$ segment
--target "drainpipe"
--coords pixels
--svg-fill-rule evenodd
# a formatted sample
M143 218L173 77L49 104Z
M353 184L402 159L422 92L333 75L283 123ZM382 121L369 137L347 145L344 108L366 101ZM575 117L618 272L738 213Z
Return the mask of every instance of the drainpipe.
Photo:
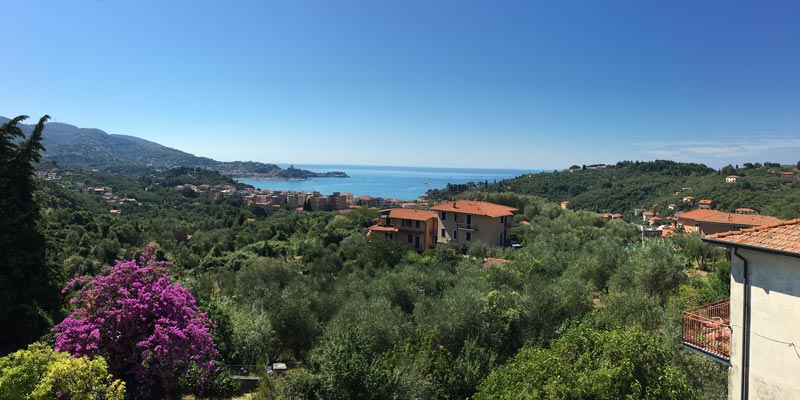
M750 317L750 305L748 275L748 260L738 253L738 247L733 247L733 254L743 262L743 334L742 347L743 351L742 358L741 400L748 400L749 369L749 355Z

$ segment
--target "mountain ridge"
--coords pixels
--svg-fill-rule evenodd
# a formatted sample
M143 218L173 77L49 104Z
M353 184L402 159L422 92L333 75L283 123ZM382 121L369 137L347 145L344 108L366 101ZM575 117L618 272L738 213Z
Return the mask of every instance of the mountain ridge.
M239 177L282 179L307 179L313 177L348 177L345 173L336 171L323 173L293 168L284 169L274 164L251 161L239 161L225 162L199 156L131 135L111 134L96 128L84 128L61 122L48 122L43 133L42 143L45 148L42 161L53 161L60 164L89 168L104 168L126 166L161 168L184 167L192 168L199 167L214 170L227 175ZM31 133L35 125L20 123L19 126L26 135ZM0 123L7 123L8 118L0 116Z

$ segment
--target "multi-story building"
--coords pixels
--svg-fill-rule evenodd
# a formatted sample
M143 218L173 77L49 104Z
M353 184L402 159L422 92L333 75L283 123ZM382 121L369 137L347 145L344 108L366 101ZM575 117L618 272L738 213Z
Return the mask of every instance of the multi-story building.
M509 241L509 230L511 226L511 219L513 212L518 211L516 208L480 201L459 200L435 205L430 209L436 211L439 229L438 242L455 242L468 246L478 242L498 246L507 246Z
M405 244L412 249L419 251L434 247L437 241L437 216L435 212L423 210L395 208L381 211L380 217L377 219L376 224L368 228L368 237L373 237L377 235L384 235L387 239L397 241Z
M728 367L728 399L766 398L775 399L800 399L800 382L797 377L800 364L800 273L800 218L790 221L733 232L721 233L702 239L707 242L728 247L731 264L730 298L689 311L684 312L683 344Z
M780 179L786 181L792 181L796 180L796 174L792 172L782 172L780 175Z

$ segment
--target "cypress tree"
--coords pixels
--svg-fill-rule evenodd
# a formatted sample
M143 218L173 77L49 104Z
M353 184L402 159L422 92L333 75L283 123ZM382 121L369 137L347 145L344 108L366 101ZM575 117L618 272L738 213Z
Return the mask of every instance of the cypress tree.
M17 125L28 116L19 116L0 126L0 354L10 352L31 342L47 331L52 324L50 314L58 308L59 300L55 272L48 264L46 258L46 243L43 235L38 229L39 209L33 198L35 187L34 175L35 165L40 159L44 148L41 143L42 135L48 116L42 117L28 139Z

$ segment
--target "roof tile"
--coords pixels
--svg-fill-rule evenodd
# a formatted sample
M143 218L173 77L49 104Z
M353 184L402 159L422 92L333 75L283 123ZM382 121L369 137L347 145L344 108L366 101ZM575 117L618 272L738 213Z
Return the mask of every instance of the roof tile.
M800 254L800 240L796 240L800 233L800 219L795 219L789 221L761 226L754 228L745 229L738 231L720 233L708 236L708 238L721 242L779 250Z
M485 215L491 217L511 216L513 212L518 211L518 209L488 202L463 200L441 203L431 207L431 210L440 211L461 213L477 215Z

